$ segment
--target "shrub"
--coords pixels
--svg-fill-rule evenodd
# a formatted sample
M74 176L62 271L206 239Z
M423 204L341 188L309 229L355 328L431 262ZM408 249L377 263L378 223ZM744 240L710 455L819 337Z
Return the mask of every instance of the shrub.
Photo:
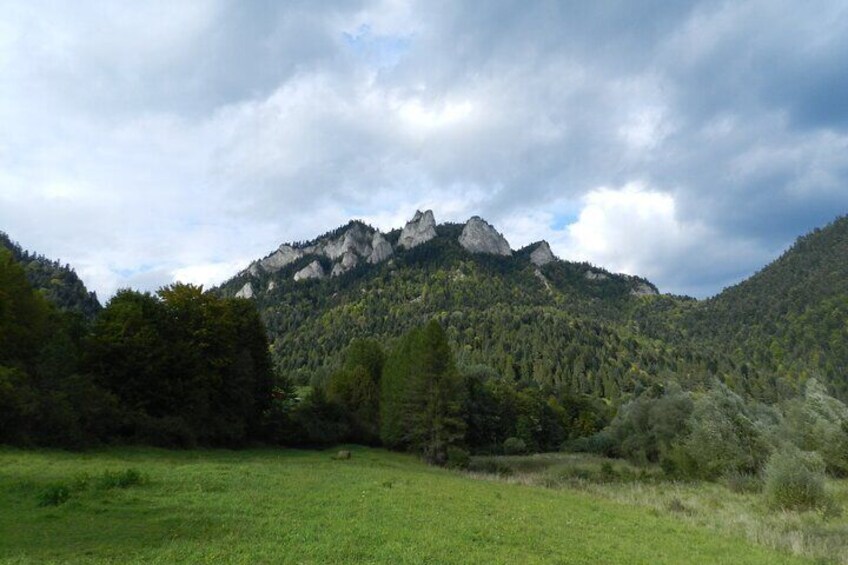
M57 506L66 502L70 497L70 489L67 485L61 484L56 484L48 487L39 494L39 506Z
M470 462L470 455L467 450L453 446L447 448L447 460L446 465L448 468L459 469L468 469Z
M810 452L803 452L794 447L790 447L775 452L769 459L765 469L765 494L770 505L774 508L797 510L807 510L828 505L828 498L825 491L825 467L820 455Z
M522 439L514 437L509 437L504 441L503 446L504 453L507 455L521 455L527 453L527 447L525 443Z

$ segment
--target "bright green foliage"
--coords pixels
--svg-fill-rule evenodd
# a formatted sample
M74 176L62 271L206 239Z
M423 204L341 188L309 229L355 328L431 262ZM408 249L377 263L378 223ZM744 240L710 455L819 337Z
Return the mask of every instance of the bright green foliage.
M844 403L829 395L823 386L815 379L810 379L806 384L804 397L787 403L783 433L785 437L791 438L794 444L804 451L816 451L822 456L828 472L837 476L848 476L848 408Z
M814 453L801 451L796 448L789 446L775 452L769 459L764 471L765 481L764 492L770 504L776 508L798 510L805 510L820 507L826 504L827 500L825 489L825 467L821 457Z
M463 433L463 423L459 416L460 410L460 379L444 331L435 320L422 327L407 334L387 359L383 380L381 411L382 421L381 436L385 445L395 448L403 448L420 454L428 461L440 464L446 463L448 446L462 441Z
M729 471L758 472L762 467L771 451L766 432L761 426L761 422L740 397L721 384L716 383L711 390L704 394L696 396L688 427L691 431L683 443L686 454L692 466L687 473L709 479L714 479Z
M685 437L689 431L689 419L693 409L691 394L684 392L677 386L671 386L666 390L652 389L621 407L605 433L615 446L611 451L636 463L656 463L668 457L675 443Z

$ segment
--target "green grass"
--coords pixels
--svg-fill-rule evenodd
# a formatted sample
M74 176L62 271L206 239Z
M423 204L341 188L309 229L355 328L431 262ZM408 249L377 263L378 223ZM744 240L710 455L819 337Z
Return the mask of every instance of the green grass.
M353 458L342 461L331 460L332 453L288 450L218 451L171 451L148 449L118 449L81 453L0 449L0 562L245 562L520 563L787 563L804 561L751 544L740 536L710 531L671 514L661 514L584 492L478 480L464 474L429 467L408 456L352 446ZM39 505L45 490L59 485L69 489L68 499L55 505Z
M638 467L621 460L614 460L587 454L552 453L527 456L476 457L472 459L472 476L501 483L541 486L559 491L564 489L643 509L656 516L675 516L677 520L718 534L743 536L753 544L825 563L848 565L848 480L828 479L826 487L833 504L815 511L799 512L774 510L762 493L748 490L730 489L719 483L667 481L658 467Z

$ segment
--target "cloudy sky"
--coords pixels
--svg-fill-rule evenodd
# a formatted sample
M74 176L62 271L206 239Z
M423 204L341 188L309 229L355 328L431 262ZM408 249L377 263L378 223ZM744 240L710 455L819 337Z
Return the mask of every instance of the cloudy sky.
M751 274L785 249L795 237L848 212L848 5L843 1L560 1L329 1L53 2L0 0L0 228L27 248L70 263L103 300L121 287L152 289L175 280L215 284L285 241L308 239L357 216L383 229L401 226L418 209L433 208L438 221L461 221L478 213L504 232L514 249L544 237L560 256L648 277L664 291L705 297Z

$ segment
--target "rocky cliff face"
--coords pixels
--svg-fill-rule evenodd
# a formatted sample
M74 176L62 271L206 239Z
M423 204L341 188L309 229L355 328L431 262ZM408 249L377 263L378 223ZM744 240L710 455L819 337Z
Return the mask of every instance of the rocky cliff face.
M632 289L630 294L634 296L650 296L658 294L657 290L649 284L642 282L640 282Z
M292 263L303 256L303 251L286 244L282 244L278 250L267 257L258 262L259 267L268 272L275 272Z
M372 239L371 246L372 251L368 259L369 263L374 264L379 263L387 259L393 255L394 251L391 245L380 232L375 232Z
M543 266L556 260L556 258L547 242L543 240L544 241L539 242L535 249L530 255L530 261L535 265L539 267Z
M325 271L318 260L315 260L308 265L294 274L294 280L298 281L325 277Z
M236 298L244 298L249 299L254 296L254 292L253 287L251 282L247 282L235 295Z
M417 210L413 218L404 227L398 241L398 245L407 249L411 249L436 237L436 226L434 216L430 209L423 213Z
M492 226L478 216L473 216L466 224L459 238L460 245L467 250L473 253L484 253L510 256L512 252L508 243L504 237Z
M323 256L333 261L331 276L338 276L348 271L364 260L374 264L384 261L393 255L394 250L381 232L357 222L353 222L338 236L321 239L307 246L295 246L288 244L283 244L273 253L263 259L254 262L239 274L257 277L262 273L275 273L304 257L313 256ZM300 269L301 276L294 280L303 280L309 278L316 278L316 270Z

